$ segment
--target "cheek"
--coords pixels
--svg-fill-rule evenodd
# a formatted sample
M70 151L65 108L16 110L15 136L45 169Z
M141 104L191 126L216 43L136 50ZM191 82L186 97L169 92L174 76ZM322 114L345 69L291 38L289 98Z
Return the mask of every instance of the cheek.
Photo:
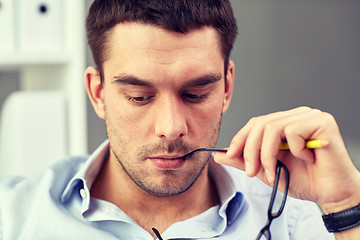
M220 93L219 91L215 93L214 94L214 95L210 97L210 99L206 102L198 107L198 109L195 109L195 112L202 115L205 120L206 118L208 122L216 121L217 117L221 115L223 107L223 96L224 96L221 91Z
M219 130L222 113L222 102L217 101L213 101L204 105L193 111L192 112L193 125L192 128L194 132L198 133L198 141L203 141L205 136L208 136L208 138L218 137L213 135L217 135Z
M115 135L117 139L124 139L121 141L128 141L128 142L136 140L136 136L138 138L142 128L140 123L142 118L140 114L132 110L131 111L127 105L123 103L123 99L118 99L118 101L105 102L105 120L108 133L110 139L110 135Z

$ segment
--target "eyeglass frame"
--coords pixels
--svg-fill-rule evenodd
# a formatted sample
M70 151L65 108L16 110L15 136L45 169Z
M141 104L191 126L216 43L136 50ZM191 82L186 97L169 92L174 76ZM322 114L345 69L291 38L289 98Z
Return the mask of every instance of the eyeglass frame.
M257 236L256 240L260 240L263 235L267 240L271 240L271 237L270 226L273 220L281 215L285 206L286 201L289 187L289 182L290 178L288 169L287 168L283 163L278 160L277 162L276 175L274 184L271 195L268 209L267 216L268 217L267 222L263 228L262 228ZM281 168L283 168L285 173L285 184L284 193L280 207L278 211L274 213L272 212L274 204L278 190L278 186L280 178Z
M289 186L290 176L289 172L286 166L282 162L278 160L276 168L276 174L274 184L271 195L267 215L268 219L265 225L260 231L255 240L260 240L263 235L267 240L271 240L270 226L272 222L275 218L279 217L283 211L287 198ZM275 213L272 212L277 192L278 194L278 188L280 177L281 172L281 168L283 168L285 173L285 182L284 193L281 204L279 210ZM206 151L217 152L215 151L226 152L228 149L208 148L202 148L193 151L183 156L182 158L185 159L192 156L192 155L201 151ZM163 240L159 232L156 228L151 228L159 240Z

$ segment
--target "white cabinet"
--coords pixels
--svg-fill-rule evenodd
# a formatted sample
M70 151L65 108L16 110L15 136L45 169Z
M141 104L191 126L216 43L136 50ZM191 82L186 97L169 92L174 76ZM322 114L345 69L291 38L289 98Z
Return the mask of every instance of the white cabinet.
M37 48L40 44L40 49L32 49L35 51L30 51L22 46L21 31L29 34L30 26L25 19L19 20L18 16L20 7L18 4L30 3L37 4L37 0L13 0L13 9L19 10L13 12L15 40L14 49L9 51L0 51L0 71L15 71L19 72L20 80L20 91L55 91L63 94L66 108L66 155L82 155L87 153L87 135L86 98L85 89L83 85L83 74L86 62L85 11L85 1L81 0L45 0L40 2L46 4L60 3L59 6L54 4L58 15L60 13L60 23L56 23L45 26L34 26L34 32L45 31L50 32L61 40L55 43L59 46L41 50L41 43L37 42ZM49 6L40 6L42 11L46 10L50 11L55 9L46 9ZM27 24L25 29L18 25L22 22ZM47 41L51 41L51 35L50 38L39 38ZM35 37L35 42L40 40ZM3 2L5 3L12 0L7 0ZM28 6L25 8L30 8L33 6ZM44 42L44 46L49 44ZM38 142L40 147L42 142Z

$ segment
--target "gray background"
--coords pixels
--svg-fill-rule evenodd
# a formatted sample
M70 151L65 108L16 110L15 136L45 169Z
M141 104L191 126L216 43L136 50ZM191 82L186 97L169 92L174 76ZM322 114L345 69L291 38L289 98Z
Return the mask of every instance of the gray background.
M358 109L360 84L360 0L305 0L301 1L259 0L233 0L232 4L238 21L239 35L233 50L232 57L236 65L235 78L235 92L229 112L224 116L218 143L222 147L227 146L234 135L251 117L305 105L323 110L332 113L337 120L344 138L352 156L356 163L360 160L360 130L358 126L360 122L360 113ZM106 137L105 129L103 121L98 119L89 103L88 105L89 152L93 151ZM14 72L2 72L0 74L0 105L10 92L18 89L18 75ZM91 54L87 52L88 65L92 64ZM87 4L92 1L87 0Z

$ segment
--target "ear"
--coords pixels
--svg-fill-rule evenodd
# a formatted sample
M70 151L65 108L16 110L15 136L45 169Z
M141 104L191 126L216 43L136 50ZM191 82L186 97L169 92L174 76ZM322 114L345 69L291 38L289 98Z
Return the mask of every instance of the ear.
M90 66L85 70L84 79L86 90L90 101L96 113L101 119L105 119L105 111L103 95L103 85L101 82L100 75L99 71L95 68Z
M225 92L224 97L223 108L222 112L223 114L228 110L233 92L234 82L234 72L235 66L233 61L229 59L228 66L226 79L225 88Z

